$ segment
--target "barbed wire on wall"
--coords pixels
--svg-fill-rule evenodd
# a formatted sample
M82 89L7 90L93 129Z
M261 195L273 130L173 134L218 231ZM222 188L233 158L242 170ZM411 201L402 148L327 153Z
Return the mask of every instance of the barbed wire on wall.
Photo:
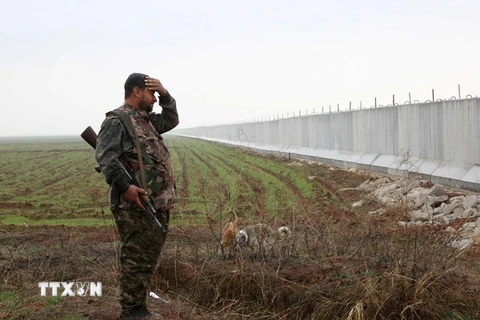
M337 102L336 108L332 108L332 105L329 105L327 109L323 105L318 113L315 107L314 107L311 112L306 108L304 113L300 110L294 110L292 113L288 112L286 114L282 113L271 116L249 118L240 123L249 123L264 122L283 119L321 114L335 113L346 112L365 109L383 108L386 107L399 106L400 104L395 101L395 94L392 97L392 103L386 104L388 105L377 104L377 97L374 98L374 104L369 107L364 107L361 100L358 109L352 108L352 103L350 100L349 104L348 109L344 110L340 110L340 106ZM460 84L458 86L458 99L455 95L448 98L443 99L439 98L435 99L435 91L436 90L432 89L432 99L426 100L422 102L418 100L411 100L411 93L409 93L409 100L405 101L403 105L419 104L436 102L456 100L462 100ZM462 99L469 99L478 98L478 96L473 97L472 95L468 94ZM231 123L231 124L236 124L240 122Z

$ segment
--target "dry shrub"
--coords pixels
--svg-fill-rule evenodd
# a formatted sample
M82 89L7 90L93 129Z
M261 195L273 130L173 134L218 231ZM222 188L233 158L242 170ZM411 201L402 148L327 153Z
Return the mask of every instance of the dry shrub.
M185 281L185 288L171 288L177 291L186 291L189 300L193 301L210 312L220 313L225 317L241 316L243 319L248 318L254 319L267 318L273 319L275 310L285 309L295 302L295 298L302 287L279 277L273 269L263 262L252 263L243 266L241 261L227 267L215 260L205 260L201 269L186 275L184 270L180 270ZM172 260L169 263L159 266L159 272L166 277L168 282L173 282L172 273L167 271L165 265L172 265ZM194 265L181 261L180 265Z
M163 279L164 290L197 305L204 313L231 319L348 319L352 320L379 319L404 320L413 319L472 319L480 314L480 305L477 298L480 279L477 271L461 258L469 251L458 251L448 245L448 240L440 228L425 226L414 229L398 227L394 217L403 218L404 210L400 207L397 212L391 207L388 212L389 218L363 216L359 214L343 213L342 219L331 215L301 217L297 216L290 236L282 245L288 249L262 257L238 256L230 261L202 255L204 243L190 243L192 255L184 248L181 255L166 256L159 268L159 278Z

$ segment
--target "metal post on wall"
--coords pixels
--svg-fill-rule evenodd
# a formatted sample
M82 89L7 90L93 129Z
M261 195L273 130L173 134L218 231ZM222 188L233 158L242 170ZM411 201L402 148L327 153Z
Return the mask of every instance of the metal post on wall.
M337 112L339 112L339 104L337 102Z
M349 110L351 111L352 110L351 107L351 100L349 103Z
M375 108L377 108L377 98L375 96Z
M461 99L461 95L460 84L458 84L458 95L459 99Z
M329 105L329 113L331 113L331 105Z
M411 105L411 93L409 91L409 102Z
M322 105L322 115L324 112L324 107Z
M395 106L395 96L393 93L393 100L392 105Z
M436 101L435 100L434 95L434 89L432 89L432 102Z

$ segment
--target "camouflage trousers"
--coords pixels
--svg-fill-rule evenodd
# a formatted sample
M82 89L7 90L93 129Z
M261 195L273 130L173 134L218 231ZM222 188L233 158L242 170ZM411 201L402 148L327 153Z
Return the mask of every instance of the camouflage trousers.
M122 308L122 312L127 312L130 310L146 308L146 300L148 292L150 288L150 282L157 265L158 259L167 236L167 232L163 231L148 214L140 210L128 210L119 208L113 211L114 216L121 242L120 253L120 303ZM157 218L162 225L167 229L169 220L169 210L157 210Z

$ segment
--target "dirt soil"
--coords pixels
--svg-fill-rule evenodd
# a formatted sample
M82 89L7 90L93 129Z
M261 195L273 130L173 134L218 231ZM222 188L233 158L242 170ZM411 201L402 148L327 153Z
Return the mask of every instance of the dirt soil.
M440 261L433 258L416 264L410 257L436 249L417 246L411 256L402 245L414 238L427 244L443 232L443 228L419 230L400 230L394 222L406 215L402 209L388 211L385 216L375 217L367 214L381 206L372 199L362 208L352 208L351 204L365 197L362 192L352 189L370 177L367 173L334 169L327 177L315 176L329 191L314 205L285 223L290 223L295 236L275 254L262 257L248 253L223 254L218 241L222 222L210 219L206 226L172 226L152 284L152 291L169 303L148 298L148 307L160 315L159 319L322 319L329 309L340 318L347 318L362 302L364 314L368 314L374 299L365 292L369 280L374 279L370 284L380 296L384 287L395 298L394 290L400 290L400 276L418 281L429 281L428 277L443 273L446 279L457 279L450 285L471 296L474 304L480 283L477 270L480 265L479 250L474 246L464 253L446 250L441 260L445 267L441 272L434 267ZM118 236L114 226L92 227L65 227L0 225L0 319L117 319L120 311L117 264ZM54 281L103 282L103 297L41 297L38 285L42 281ZM448 287L448 283L436 280L429 283L436 289ZM393 273L399 276L389 283L380 283ZM425 304L425 308L411 314L426 312L435 307ZM405 319L417 319L404 309ZM407 304L417 299L404 294ZM473 319L473 310L462 308ZM391 319L399 319L401 310L397 314L393 313ZM440 319L439 313L425 319ZM378 301L391 302L386 295ZM458 302L466 302L469 298L461 297ZM317 304L324 306L324 310L318 310ZM454 272L447 268L451 265L455 267Z

